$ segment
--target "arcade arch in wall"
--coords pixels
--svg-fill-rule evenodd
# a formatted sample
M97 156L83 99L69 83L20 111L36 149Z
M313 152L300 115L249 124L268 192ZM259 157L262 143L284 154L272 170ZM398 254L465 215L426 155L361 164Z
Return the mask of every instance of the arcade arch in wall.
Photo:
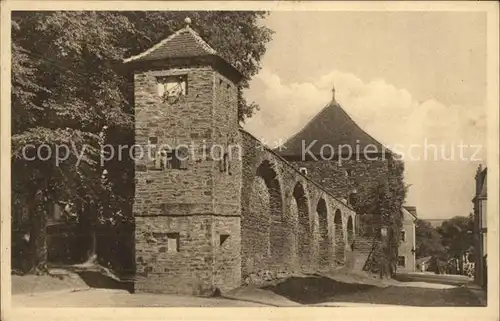
M335 243L334 247L335 251L335 261L338 263L344 263L345 257L345 245L343 231L342 219L342 215L341 210L337 209L334 214L334 239Z
M268 269L270 265L279 264L283 261L282 253L283 241L284 237L282 219L283 208L282 199L282 190L278 175L272 163L266 160L261 163L257 169L252 183L250 201L250 208L249 215L243 216L241 222L243 234L247 241L242 249L243 258L242 262L243 266L243 273L246 274Z

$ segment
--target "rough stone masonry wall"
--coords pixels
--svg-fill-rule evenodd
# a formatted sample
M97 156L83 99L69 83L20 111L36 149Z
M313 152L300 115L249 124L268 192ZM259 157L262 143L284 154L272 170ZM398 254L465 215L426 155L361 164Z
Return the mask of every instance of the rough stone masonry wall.
M295 271L317 271L321 268L325 269L334 267L335 232L333 215L337 209L341 211L343 236L346 251L351 251L347 246L346 234L347 221L350 216L354 217L355 213L350 207L333 197L287 162L266 148L263 148L259 141L248 133L241 131L243 151L242 209L241 226L242 276L248 283L270 273L287 273ZM326 219L320 219L318 211L324 211L317 205L322 203L324 199ZM320 261L325 265L320 267Z
M326 160L293 160L289 161L297 168L304 167L307 169L308 176L317 181L327 190L335 196L346 200L351 201L350 196L351 192L356 189L355 199L351 205L358 210L358 218L367 212L371 214L375 209L374 204L373 193L380 183L385 181L388 176L389 160L388 156L370 156L370 159L358 158L354 157L351 159L338 161L338 159ZM352 244L354 239L353 231L348 231L347 237L337 238L336 243L346 242L345 246L340 246L336 248L336 260L341 263L345 263L350 267L357 268L364 265L361 261L366 260L367 256L363 251L359 252L355 247L352 255L342 250ZM379 223L374 222L368 226L364 228L380 228ZM357 247L357 241L353 242Z
M240 202L241 166L238 161L232 162L231 175L220 171L220 161L209 156L213 144L224 145L231 141L238 143L239 137L236 119L236 87L231 82L219 83L218 74L210 67L173 68L160 70L136 69L134 79L135 119L135 143L145 146L150 138L155 137L158 145L167 144L174 148L180 145L188 145L190 151L186 169L170 169L156 170L153 162L146 157L136 160L136 175L134 211L136 227L136 291L200 294L208 294L218 286L222 290L236 287L241 282L240 243ZM187 75L187 96L181 96L177 102L170 104L163 102L157 93L156 76ZM178 242L177 250L168 247L169 242ZM236 121L231 125L231 116Z
M319 183L334 196L348 200L350 194L355 187L360 195L367 193L369 188L375 187L379 182L384 180L387 176L388 170L388 159L377 158L372 160L358 159L341 160L340 164L338 160L325 160L321 159L315 160L289 160L296 168L305 167L308 172L308 176ZM360 201L364 201L362 198Z
M214 218L210 215L205 216L190 216L172 217L164 216L136 217L136 276L139 282L135 282L135 292L142 292L207 294L212 291L212 271L214 263L213 242L212 237L214 226ZM168 233L179 233L179 251L168 251Z
M238 118L238 108L237 87L227 78L214 71L213 90L213 114L210 118L212 121L213 139L217 147L213 149L215 157L221 153L220 157L214 161L213 188L213 193L212 197L214 204L214 210L216 214L233 216L235 215L240 216L241 212L241 167L240 136ZM222 160L225 154L227 154L227 171L224 171Z
M182 144L189 145L194 142L200 146L194 153L193 158L188 160L188 170L163 170L159 171L154 169L154 162L145 155L141 160L136 156L135 164L136 174L136 185L134 209L134 215L162 215L173 214L177 215L199 213L212 213L213 161L209 160L195 161L196 158L203 158L203 147L204 140L208 146L213 142L212 124L206 120L212 118L212 107L213 93L212 86L213 72L209 67L197 69L153 70L137 71L135 75L134 89L135 95L135 144L146 147L149 138L156 137L158 145L166 144L172 147L176 147ZM173 104L164 103L157 93L156 82L156 76L188 73L189 90L187 96L181 97L177 103Z

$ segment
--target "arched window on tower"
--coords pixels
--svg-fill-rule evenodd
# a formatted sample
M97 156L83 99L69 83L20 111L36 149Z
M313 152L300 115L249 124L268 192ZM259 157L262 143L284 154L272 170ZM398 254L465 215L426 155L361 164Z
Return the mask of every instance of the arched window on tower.
M352 206L356 204L357 198L357 191L355 188L349 195L348 200L348 204Z

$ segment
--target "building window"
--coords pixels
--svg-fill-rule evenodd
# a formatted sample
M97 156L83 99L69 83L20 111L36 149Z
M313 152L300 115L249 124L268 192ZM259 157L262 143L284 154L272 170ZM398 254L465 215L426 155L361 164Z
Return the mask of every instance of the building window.
M220 172L224 172L229 174L230 176L231 174L231 170L230 161L228 153L225 153L223 157L220 162Z
M308 173L307 168L304 167L300 167L299 170L302 175L307 176Z
M165 76L157 77L157 90L158 96L162 98L165 101L172 103L176 101L181 96L187 96L187 75L178 75L176 76Z
M188 162L189 156L187 148L179 148L177 149L173 149L163 150L157 151L153 149L152 153L154 157L153 161L155 170L174 169L184 170L188 168Z
M179 252L180 248L179 242L180 240L180 234L178 233L167 233L167 246L168 252Z
M158 138L156 137L149 137L148 140L149 149L148 153L149 153L147 157L152 157L147 161L152 163L152 165L150 165L151 169L159 170L163 169L162 164L162 152L157 149Z
M397 261L398 267L400 267L404 268L406 265L406 257L404 256L398 256L398 260Z
M358 192L354 191L349 194L349 205L355 205L356 203L357 197L357 193Z
M222 246L228 239L230 235L228 234L221 234L220 237L220 246Z
M152 157L152 161L153 165L152 164L152 169L157 170L162 170L164 169L164 165L165 151L158 151L156 150L156 146L154 146L151 152Z
M404 241L402 242L406 241L406 232L407 231L403 230L401 232L401 241Z

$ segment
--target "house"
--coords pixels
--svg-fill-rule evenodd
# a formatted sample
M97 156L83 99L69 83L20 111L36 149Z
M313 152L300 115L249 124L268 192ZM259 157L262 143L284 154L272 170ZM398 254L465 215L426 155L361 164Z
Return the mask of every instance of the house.
M446 219L422 219L425 221L429 223L433 228L437 228L441 226L444 221L446 221Z
M475 177L476 185L474 198L472 199L474 211L474 216L475 254L475 269L474 278L476 283L484 287L487 286L487 230L487 168L484 168L480 165L477 170Z
M432 256L427 256L417 259L416 260L416 271L421 272L425 272L429 268L431 259L432 259Z
M412 206L404 206L401 211L403 216L403 224L402 229L400 235L400 244L398 249L397 272L416 272L416 258L415 254L416 244L416 234L415 225L417 218L416 207Z

